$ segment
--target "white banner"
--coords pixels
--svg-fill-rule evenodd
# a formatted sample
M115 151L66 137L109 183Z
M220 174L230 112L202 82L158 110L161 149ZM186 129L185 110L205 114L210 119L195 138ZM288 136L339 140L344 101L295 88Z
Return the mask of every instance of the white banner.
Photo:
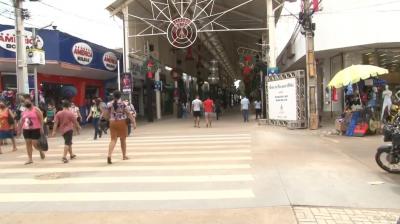
M296 78L287 79L283 80L268 82L268 93L269 115L269 119L274 120L293 121L297 120L297 105L296 90L297 92L296 83Z

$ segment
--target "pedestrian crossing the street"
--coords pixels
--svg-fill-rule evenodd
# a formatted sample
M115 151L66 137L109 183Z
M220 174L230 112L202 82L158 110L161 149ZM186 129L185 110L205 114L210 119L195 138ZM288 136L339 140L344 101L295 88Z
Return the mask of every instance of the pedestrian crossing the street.
M106 161L109 139L105 138L95 141L87 139L76 140L73 146L77 159L64 164L60 161L64 145L59 142L52 144L43 161L35 154L34 159L35 163L30 166L22 165L26 158L25 154L18 154L14 158L0 161L0 209L11 204L15 206L26 203L44 203L48 206L52 203L85 203L86 207L96 202L108 203L149 201L160 202L167 201L177 206L182 205L195 204L202 201L211 201L251 200L256 197L252 187L255 180L252 170L253 157L251 148L252 142L250 134L203 134L205 135L157 136L137 136L127 139L129 160L123 161L118 143L113 156L113 165L107 165ZM62 210L62 206L56 208Z

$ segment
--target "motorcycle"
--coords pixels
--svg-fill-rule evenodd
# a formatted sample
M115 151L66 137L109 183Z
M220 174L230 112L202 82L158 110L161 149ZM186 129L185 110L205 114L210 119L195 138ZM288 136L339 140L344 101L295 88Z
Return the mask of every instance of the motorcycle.
M377 164L384 170L390 173L400 174L400 121L399 116L393 124L386 124L383 131L384 133L384 142L391 142L391 144L383 145L378 148L375 157Z

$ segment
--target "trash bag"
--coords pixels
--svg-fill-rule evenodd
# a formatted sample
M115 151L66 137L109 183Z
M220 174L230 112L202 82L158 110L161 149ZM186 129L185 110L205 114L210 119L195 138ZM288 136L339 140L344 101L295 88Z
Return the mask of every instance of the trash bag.
M42 133L38 141L38 148L42 151L48 151L48 142L46 136Z

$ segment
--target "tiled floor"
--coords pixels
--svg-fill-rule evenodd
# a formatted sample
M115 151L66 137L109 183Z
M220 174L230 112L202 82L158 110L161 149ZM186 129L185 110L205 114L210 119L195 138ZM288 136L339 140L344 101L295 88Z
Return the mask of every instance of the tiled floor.
M317 207L295 207L294 210L299 224L395 224L399 223L400 211L395 212L391 211L377 210L365 210L359 209L339 208Z

